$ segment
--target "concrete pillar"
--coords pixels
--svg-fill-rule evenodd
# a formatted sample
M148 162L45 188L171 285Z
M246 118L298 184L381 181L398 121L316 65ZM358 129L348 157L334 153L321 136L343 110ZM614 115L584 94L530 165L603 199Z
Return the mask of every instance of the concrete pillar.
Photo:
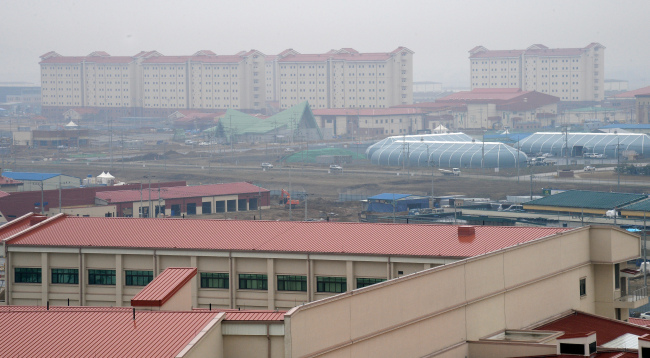
M40 305L46 305L48 300L49 288L49 280L50 276L49 271L50 273L48 253L42 251L41 256L41 261L42 279L41 290L42 288L41 297L41 301Z
M236 272L235 268L236 266L236 262L235 258L231 256L230 258L229 256L229 290L230 308L233 309L235 308L236 300L235 294L236 290L236 285L237 281L235 275L236 277Z
M84 270L85 264L85 254L79 252L79 265L78 272L79 278L78 276L79 284L79 306L85 306L86 304L85 294L87 287L86 289L85 269Z
M192 307L198 307L198 292L200 276L200 273L197 272L197 274L191 281L191 291ZM198 268L198 261L196 256L191 256L190 259L190 267L194 267Z
M270 258L267 261L267 268L268 290L267 289L268 297L268 309L271 310L275 309L275 286L276 286L274 270L274 259Z
M121 254L116 254L115 259L116 283L115 296L116 306L120 308L123 304L123 289L124 285L123 278L124 280L123 263L123 258Z
M315 288L314 290L315 282L314 267L313 262L309 257L307 260L307 284L308 302L310 302L314 300L313 295L314 297Z
M346 273L347 291L351 291L355 288L354 279L354 265L353 261L346 261Z

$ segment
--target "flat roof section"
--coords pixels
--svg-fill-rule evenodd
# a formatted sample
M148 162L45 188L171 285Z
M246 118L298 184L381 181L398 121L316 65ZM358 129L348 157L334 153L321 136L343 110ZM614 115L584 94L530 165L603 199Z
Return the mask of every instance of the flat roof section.
M96 192L96 197L109 203L113 203L136 202L142 200L142 193L144 193L144 198L148 201L151 194L151 200L158 200L160 194L160 199L164 200L169 199L195 197L215 196L265 192L270 192L268 190L246 182L238 182L236 183L216 184L176 187L161 187L159 192L158 188L152 188L149 194L149 187L144 187L142 192L139 190L125 190Z
M187 267L171 267L166 269L137 294L131 301L131 305L135 307L160 307L167 301L186 284L197 274L197 268Z
M116 248L152 248L176 250L203 250L308 253L376 255L431 257L471 257L571 230L567 228L476 226L474 235L471 240L459 239L458 226L451 225L397 224L315 222L265 221L133 218L77 217L59 214L42 222L36 227L30 227L7 242L8 246L34 246Z

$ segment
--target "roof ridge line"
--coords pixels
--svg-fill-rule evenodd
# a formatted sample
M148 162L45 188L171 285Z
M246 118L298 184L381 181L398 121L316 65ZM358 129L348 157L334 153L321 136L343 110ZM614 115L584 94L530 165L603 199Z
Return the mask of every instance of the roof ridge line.
M58 221L58 219L67 217L67 215L63 213L60 213L53 216L25 229L3 240L4 244L7 245L11 241L17 239L21 236L25 234L30 233L45 226L50 224L51 222Z

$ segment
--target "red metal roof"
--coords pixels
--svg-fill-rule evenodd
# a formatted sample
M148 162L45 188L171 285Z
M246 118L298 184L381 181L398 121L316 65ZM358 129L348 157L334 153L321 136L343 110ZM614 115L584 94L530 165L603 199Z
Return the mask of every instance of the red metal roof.
M9 245L152 248L234 251L289 252L303 253L314 252L336 254L354 254L445 257L471 257L570 230L565 228L476 226L474 238L458 240L458 226L448 225L349 223L321 222L252 221L224 220L115 218L68 217L64 215L57 215L42 223L39 227L17 236L8 242Z
M270 192L268 190L243 181L238 183L215 184L191 186L160 188L160 191L156 188L152 188L150 194L148 187L145 182L141 195L141 190L129 190L105 192L96 192L97 199L105 200L111 203L136 202L142 199L145 200L158 200L160 194L160 198L164 200L168 199L212 196L229 195L258 193L259 192Z
M10 195L9 193L2 191L0 191L0 198L5 197Z
M475 101L498 100L502 101L505 100L510 100L520 96L532 93L534 91L523 91L517 88L483 88L479 89L475 89L471 91L463 91L454 93L438 99L436 102L441 103L453 101L470 102Z
M220 56L163 56L151 57L143 60L143 64L165 63L184 63L190 61L190 62L213 63L238 63L244 60L244 58L240 56L234 55L224 55Z
M133 62L135 58L128 56L111 56L107 57L93 56L61 56L57 57L52 57L44 59L39 63L44 64L69 63L75 63L79 64L84 61L88 63L108 63L127 64Z
M590 331L588 332L576 332L566 333L563 335L557 338L558 340L563 339L582 338L588 337L597 333L594 331Z
M23 183L20 181L9 178L2 176L0 176L0 185L18 185ZM6 195L2 195L1 193L3 193L5 192L2 192L1 191L0 196L1 197ZM5 193L8 195L10 194Z
M627 98L634 99L636 95L646 95L650 94L650 86L646 86L648 87L645 87L630 91L621 93L614 96L616 98Z
M642 326L649 327L650 325L650 319L632 318L631 316L628 320L628 322L634 324Z
M535 330L540 330L563 331L567 333L595 331L597 336L597 345L602 345L623 335L629 333L640 336L650 333L650 328L643 327L633 324L586 313L578 311L576 311L568 315L550 323L535 328Z
M197 274L197 268L177 267L171 267L166 269L137 294L131 301L131 305L134 306L160 307L167 301Z
M394 108L368 109L346 109L342 108L326 109L316 109L312 110L313 114L317 116L327 115L338 116L357 116L355 115L364 116L384 116L391 115L414 114L420 114L424 112L418 108L406 108L396 107Z
M267 310L249 310L227 309L212 309L213 312L224 312L226 313L224 321L284 321L284 316L287 311ZM209 309L202 308L198 308L194 310L206 311Z
M27 213L21 217L11 221L1 226L0 227L0 241L4 240L19 232L20 232L30 227L31 225L30 217L35 215L32 213Z
M324 54L301 54L289 55L279 60L278 62L324 62L328 60L361 61L385 61L391 58L394 55L390 53L341 53L331 54L328 53Z
M552 49L540 44L536 44L525 50L488 50L478 46L470 50L470 58L488 58L511 57L518 57L523 54L526 56L579 56L588 49L598 46L602 47L602 45L596 43L592 43L583 48L564 48Z
M11 307L0 309L0 319L3 323L0 327L0 353L4 357L174 357L179 353L204 329L214 320L219 312L199 311L176 312L166 311L136 311L135 322L131 310L100 307L70 307L46 310L42 307Z

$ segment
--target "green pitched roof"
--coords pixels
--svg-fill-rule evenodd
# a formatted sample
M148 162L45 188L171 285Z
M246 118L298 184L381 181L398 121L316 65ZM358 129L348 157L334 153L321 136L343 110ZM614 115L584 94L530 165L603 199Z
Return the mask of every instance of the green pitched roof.
M255 134L264 134L275 131L277 129L296 131L301 123L308 128L315 128L322 140L322 133L317 125L307 100L290 108L284 111L267 118L261 118L232 109L228 109L224 115L220 118L220 123L223 128L225 134L228 138L232 134L236 135ZM205 130L204 132L215 132L217 127L213 127Z
M647 198L647 195L637 194L589 191L588 191L576 190L567 191L523 203L526 205L549 206L594 209L599 209L610 210L615 208L619 208L625 205Z
M646 199L648 200L642 200L626 206L622 208L623 210L638 211L646 211L650 212L650 199Z

